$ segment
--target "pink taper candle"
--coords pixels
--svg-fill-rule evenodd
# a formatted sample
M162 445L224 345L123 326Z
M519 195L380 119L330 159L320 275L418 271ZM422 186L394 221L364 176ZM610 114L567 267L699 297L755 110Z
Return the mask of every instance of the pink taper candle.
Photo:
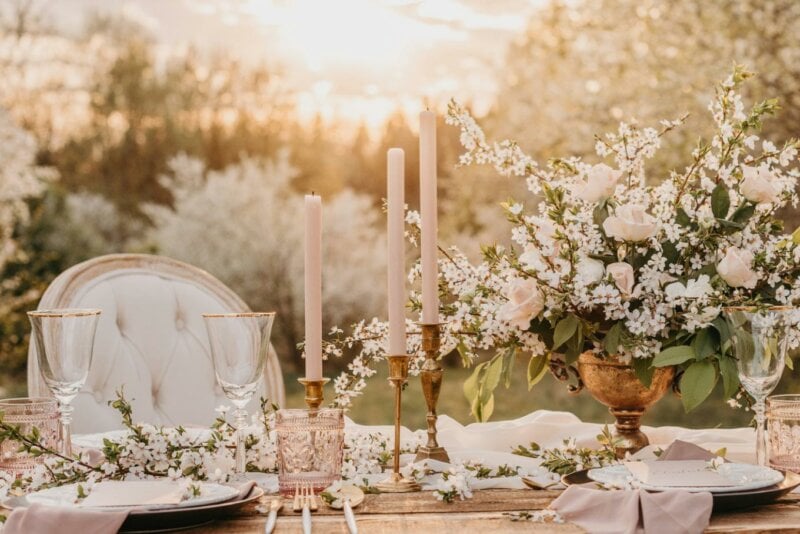
M320 380L322 376L322 307L321 303L322 295L321 261L322 207L321 198L314 194L305 196L305 255L304 264L305 286L305 379L310 380Z
M436 117L434 113L429 111L422 111L420 115L420 182L421 226L422 313L422 321L426 324L439 323L438 274L437 257L438 253L437 234L437 180L436 157Z
M399 148L393 148L387 151L387 188L388 206L387 225L388 247L388 298L389 338L388 355L406 355L405 304L406 297L405 288L404 214L404 151Z

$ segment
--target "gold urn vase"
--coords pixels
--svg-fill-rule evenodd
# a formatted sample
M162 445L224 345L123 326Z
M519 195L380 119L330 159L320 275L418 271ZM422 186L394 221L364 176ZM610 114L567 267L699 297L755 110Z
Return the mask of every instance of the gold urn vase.
M634 453L649 444L648 437L640 430L641 418L647 408L656 403L671 387L675 376L675 367L655 368L650 387L645 387L636 375L631 365L625 364L614 358L599 358L591 352L585 352L578 357L577 368L583 385L596 400L607 406L616 419L614 435L617 439L616 454L618 458L623 458L627 452Z

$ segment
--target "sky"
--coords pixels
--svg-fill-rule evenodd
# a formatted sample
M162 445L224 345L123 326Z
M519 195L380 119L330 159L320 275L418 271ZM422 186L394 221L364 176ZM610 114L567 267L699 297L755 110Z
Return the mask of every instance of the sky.
M478 113L490 105L508 44L523 31L542 0L116 0L41 0L48 20L65 31L78 32L88 14L95 12L121 14L139 21L152 35L165 55L191 46L210 51L224 49L249 62L265 62L279 68L288 86L297 91L298 112L306 119L319 113L328 118L377 127L398 106L411 115L423 106L442 107L451 96L474 104Z

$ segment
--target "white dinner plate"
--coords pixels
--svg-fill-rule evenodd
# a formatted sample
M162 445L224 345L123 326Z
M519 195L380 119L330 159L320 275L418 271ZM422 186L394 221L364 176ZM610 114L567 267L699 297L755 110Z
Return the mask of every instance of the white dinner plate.
M232 499L237 496L239 492L236 488L215 483L195 482L200 488L201 492L200 496L192 496L177 504L167 504L138 506L132 507L136 509L159 510L200 506L218 503ZM32 493L25 497L29 504L39 503L44 505L79 508L75 502L78 483L50 488ZM105 509L114 507L101 507Z
M666 487L641 483L640 487L647 490L658 491L681 490L691 492L725 493L747 491L765 488L780 483L784 478L784 474L768 467L762 467L757 465L741 463L724 463L716 471L734 484L727 486L706 487L688 486L690 487L670 486ZM590 469L587 474L590 479L605 484L619 484L629 480L632 475L625 465L618 464L601 468Z

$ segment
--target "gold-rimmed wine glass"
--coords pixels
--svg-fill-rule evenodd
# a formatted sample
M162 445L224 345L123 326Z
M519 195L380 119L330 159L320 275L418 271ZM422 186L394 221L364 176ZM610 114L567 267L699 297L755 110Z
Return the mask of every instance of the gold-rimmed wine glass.
M92 359L94 342L98 321L101 314L101 309L52 309L27 312L32 326L32 341L35 345L38 364L45 383L59 402L61 426L61 453L67 456L72 456L71 425L74 408L71 404L86 382Z

